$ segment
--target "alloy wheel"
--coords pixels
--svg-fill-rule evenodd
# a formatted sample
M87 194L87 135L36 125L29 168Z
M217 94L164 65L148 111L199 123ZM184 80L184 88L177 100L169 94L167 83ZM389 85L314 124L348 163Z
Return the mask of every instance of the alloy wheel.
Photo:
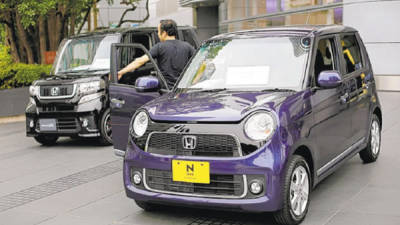
M104 125L103 123L105 133L110 140L112 139L112 134L111 123L110 114L109 112L106 116L105 120L104 121Z
M379 153L380 147L380 127L377 121L375 120L373 120L371 128L371 146L372 152L375 156L376 155Z
M293 212L296 216L301 216L307 208L309 192L309 181L308 174L306 170L303 166L300 165L293 171L291 179L290 190L290 202L291 208Z

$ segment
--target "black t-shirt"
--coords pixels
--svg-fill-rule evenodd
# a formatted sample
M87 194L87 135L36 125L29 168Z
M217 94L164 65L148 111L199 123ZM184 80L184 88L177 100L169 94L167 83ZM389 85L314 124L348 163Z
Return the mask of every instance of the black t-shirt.
M187 63L194 53L195 49L189 44L185 42L178 40L166 40L168 41L158 43L150 49L150 53L153 58L157 59L158 65L167 82L169 87L173 87L175 83L179 77L183 69Z

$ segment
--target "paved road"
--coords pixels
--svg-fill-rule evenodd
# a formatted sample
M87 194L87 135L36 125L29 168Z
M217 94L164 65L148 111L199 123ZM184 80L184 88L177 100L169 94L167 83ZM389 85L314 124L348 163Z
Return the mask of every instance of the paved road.
M0 225L101 225L116 224L121 225L136 224L173 225L227 224L265 225L272 224L271 215L267 215L221 212L193 209L171 208L155 213L141 211L130 199L126 198L123 188L121 170L121 160L114 156L111 147L98 146L95 140L81 140L61 139L58 145L53 147L41 147L33 139L25 137L24 123L0 124ZM310 211L303 225L317 224L386 225L400 225L400 152L398 146L400 146L400 93L380 93L384 111L384 125L381 156L377 163L363 165L359 157L354 157L339 170L319 185L312 193Z

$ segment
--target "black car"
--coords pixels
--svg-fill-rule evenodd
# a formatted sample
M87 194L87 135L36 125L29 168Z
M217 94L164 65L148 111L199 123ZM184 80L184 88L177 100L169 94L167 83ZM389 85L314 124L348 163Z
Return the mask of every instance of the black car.
M116 29L101 31L79 35L63 40L59 48L50 76L45 79L35 81L30 88L30 100L26 109L26 130L27 136L34 137L36 141L44 145L54 145L60 136L81 137L99 137L102 144L112 144L112 138L108 91L108 78L110 71L110 53L112 44L139 44L148 50L159 41L156 27L145 27L143 28L134 28ZM185 41L198 48L198 40L195 30L190 27L178 27L178 39ZM120 55L126 65L135 58L141 56L144 52L124 51ZM152 72L145 66L139 70L144 75ZM126 77L121 83L130 84L134 81Z

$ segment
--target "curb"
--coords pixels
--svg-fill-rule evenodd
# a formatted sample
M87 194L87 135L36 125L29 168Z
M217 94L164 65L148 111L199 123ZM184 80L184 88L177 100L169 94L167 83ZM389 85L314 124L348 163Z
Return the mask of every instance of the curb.
M15 116L1 117L0 118L0 124L5 124L10 123L21 122L25 121L25 115L19 115Z

